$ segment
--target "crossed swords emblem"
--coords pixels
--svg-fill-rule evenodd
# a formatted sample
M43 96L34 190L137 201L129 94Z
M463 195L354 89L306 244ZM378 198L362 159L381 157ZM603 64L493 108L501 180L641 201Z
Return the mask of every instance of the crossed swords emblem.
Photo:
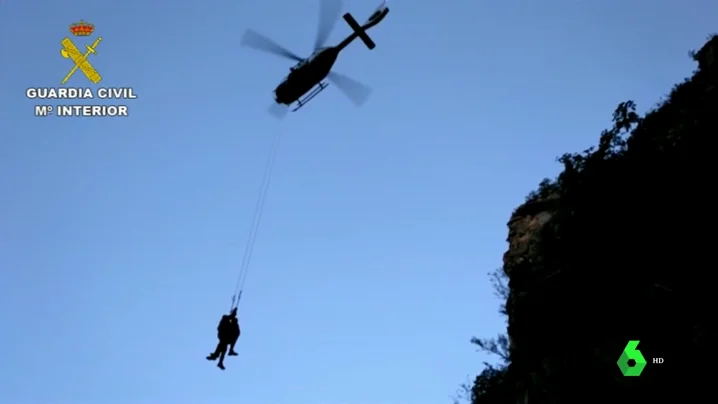
M103 79L91 64L88 59L91 54L97 55L96 48L102 40L102 37L98 37L93 43L92 45L85 45L87 52L83 54L80 51L70 39L66 37L61 42L63 47L61 50L61 55L65 58L71 59L75 65L64 78L61 83L64 85L75 73L79 69L91 82L95 84L99 83Z

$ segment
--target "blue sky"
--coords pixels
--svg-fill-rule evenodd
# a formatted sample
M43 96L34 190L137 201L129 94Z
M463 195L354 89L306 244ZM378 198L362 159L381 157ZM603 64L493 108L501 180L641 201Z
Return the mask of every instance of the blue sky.
M72 2L0 1L0 40L6 56L0 66L0 354L0 402L18 404L162 403L423 404L448 403L458 384L478 372L485 357L473 351L468 338L496 334L504 328L486 273L502 264L509 214L543 177L558 173L555 156L594 144L618 102L631 98L645 111L695 68L686 53L699 47L715 27L718 5L707 0L661 1L392 1L390 15L370 32L378 47L370 52L358 41L341 54L335 69L373 87L372 99L358 110L332 86L306 108L279 123L266 114L272 90L289 70L286 61L238 46L244 28L257 29L300 54L310 54L317 21L318 1L177 1L173 2L81 0ZM69 24L82 18L95 24L104 39L93 62L108 86L133 86L139 96L126 119L35 118L25 88L56 86L70 66L58 53ZM270 140L277 133L284 135L240 311L242 330L238 357L229 359L225 373L203 359L215 343L215 324L229 304ZM361 21L377 6L378 0L346 0L344 7ZM340 21L330 40L340 41L350 30ZM70 84L86 85L79 75Z

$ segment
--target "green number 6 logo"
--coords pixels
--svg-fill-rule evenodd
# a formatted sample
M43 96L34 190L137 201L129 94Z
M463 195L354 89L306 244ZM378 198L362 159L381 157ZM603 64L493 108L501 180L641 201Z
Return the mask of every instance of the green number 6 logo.
M640 376L647 363L640 350L636 349L640 341L636 340L632 341L629 341L617 362L619 368L624 376ZM629 363L629 360L633 360L635 363L632 367Z

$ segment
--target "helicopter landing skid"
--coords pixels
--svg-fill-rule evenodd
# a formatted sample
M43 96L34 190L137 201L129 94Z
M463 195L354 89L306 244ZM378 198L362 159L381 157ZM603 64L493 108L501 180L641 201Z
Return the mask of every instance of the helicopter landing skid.
M291 112L295 112L301 108L305 105L312 99L315 97L326 88L328 87L328 83L324 83L320 82L317 86L312 89L306 96L302 98L297 101L297 106Z

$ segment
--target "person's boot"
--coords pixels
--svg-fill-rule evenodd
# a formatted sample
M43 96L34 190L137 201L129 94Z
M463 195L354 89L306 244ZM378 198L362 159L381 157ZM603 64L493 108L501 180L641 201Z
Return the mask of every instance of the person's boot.
M217 367L221 369L221 370L225 370L225 367L222 362L221 362L217 364Z
M208 360L213 361L217 359L217 355L213 354L211 354L205 358Z
M238 355L232 348L228 354L230 356L238 356Z

